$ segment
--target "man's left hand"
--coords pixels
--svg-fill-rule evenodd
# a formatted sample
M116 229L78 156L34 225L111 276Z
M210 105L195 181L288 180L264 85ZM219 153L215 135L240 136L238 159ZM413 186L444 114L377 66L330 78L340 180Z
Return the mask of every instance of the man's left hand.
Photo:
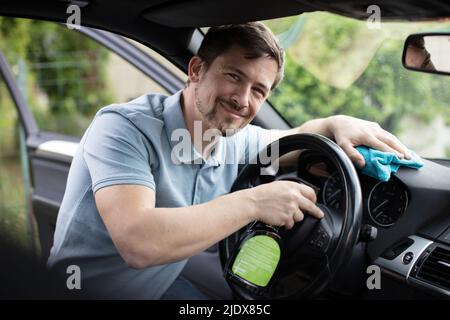
M337 115L326 119L329 121L329 132L332 134L335 141L346 153L353 162L357 164L362 168L365 164L364 157L354 148L360 145L364 145L381 151L394 153L400 158L404 158L411 159L411 152L392 134L384 129L377 123L343 115Z

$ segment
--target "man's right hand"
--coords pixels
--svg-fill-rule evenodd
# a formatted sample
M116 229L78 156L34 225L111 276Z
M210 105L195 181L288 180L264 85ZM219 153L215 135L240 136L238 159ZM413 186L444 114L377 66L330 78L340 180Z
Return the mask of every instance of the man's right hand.
M290 230L295 223L303 220L305 212L319 219L325 215L315 204L317 200L316 195L313 189L307 185L289 181L276 181L261 185L254 188L245 190L253 201L256 208L256 219L270 225L279 226L283 226Z

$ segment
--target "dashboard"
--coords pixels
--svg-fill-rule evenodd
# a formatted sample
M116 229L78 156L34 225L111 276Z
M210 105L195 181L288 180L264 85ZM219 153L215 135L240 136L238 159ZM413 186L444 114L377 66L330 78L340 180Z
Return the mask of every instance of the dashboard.
M408 202L409 196L407 187L394 176L387 182L383 182L362 174L358 171L363 197L363 222L376 226L378 228L388 228L394 225L405 212L408 206ZM311 152L306 152L298 158L297 173L298 177L313 184L318 191L318 202L339 211L343 208L343 187L339 172L330 160L318 154Z
M364 244L365 250L353 254L359 265L364 260L367 265L374 264L379 266L385 276L399 280L394 282L401 286L429 294L450 297L450 161L434 161L423 159L425 166L418 170L402 167L385 183L364 174L357 169L361 187L363 204L363 225L375 228L377 236L373 241ZM298 158L296 167L280 167L279 173L275 177L260 176L254 185L282 179L295 180L291 176L296 176L297 181L307 184L316 191L318 202L344 213L344 190L338 169L327 157L313 150L307 150L302 152Z

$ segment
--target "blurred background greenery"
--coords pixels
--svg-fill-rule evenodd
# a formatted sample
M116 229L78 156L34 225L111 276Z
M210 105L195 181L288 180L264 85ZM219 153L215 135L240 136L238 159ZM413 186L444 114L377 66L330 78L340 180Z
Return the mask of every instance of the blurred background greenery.
M0 51L5 55L22 92L40 130L81 137L98 109L109 104L128 101L147 92L167 92L154 81L146 76L116 54L84 35L63 25L57 23L0 17ZM30 227L33 222L28 209L26 163L21 155L20 127L17 112L3 79L0 78L0 238L6 238L16 247L26 250L35 249L30 237ZM179 76L183 81L186 76L166 60L151 50L134 43Z
M404 39L409 33L449 28L450 23L425 22L383 23L381 29L369 29L364 21L358 21L323 12L318 12L264 22L278 35L282 45L286 50L286 64L284 81L272 94L269 100L292 125L298 125L310 119L337 114L346 114L378 122L386 129L400 136L403 141L422 156L433 157L450 157L450 103L449 77L415 73L404 69L400 62ZM11 66L40 129L80 137L99 108L111 103L126 101L146 92L164 90L134 69L114 54L83 35L56 23L0 17L0 48ZM24 187L25 179L20 159L19 125L16 110L3 81L0 80L0 236L11 238L18 246L27 249L30 243L27 238L27 201Z
M107 66L110 56L107 50L80 34L55 23L0 17L0 50L6 57L19 83L39 127L44 130L76 136L81 136L99 108L113 102L114 97L107 85ZM13 103L2 78L0 82L0 223L1 237L13 242L17 247L29 250L30 242L27 238L27 200L24 185L25 181L20 159L19 136L19 120Z
M450 124L450 78L427 74L411 72L403 67L401 61L404 41L410 33L445 29L450 29L450 23L425 22L383 23L380 30L367 28L366 22L343 17L322 12L305 14L295 17L272 20L265 22L280 35L281 42L286 51L285 79L269 100L295 126L313 118L324 117L334 114L346 114L378 122L386 129L399 135L408 129L403 127L401 119L407 115L419 122L429 123L440 116L446 124ZM437 156L429 154L425 156Z

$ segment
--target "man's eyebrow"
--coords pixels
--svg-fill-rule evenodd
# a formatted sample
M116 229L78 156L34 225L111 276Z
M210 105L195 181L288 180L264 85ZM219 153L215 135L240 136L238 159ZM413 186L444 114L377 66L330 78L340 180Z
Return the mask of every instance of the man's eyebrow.
M248 79L248 76L241 70L235 67L231 66L227 65L229 66L224 66L225 69L229 69L237 73L241 76L247 79ZM260 82L256 82L256 85L262 88L266 94L269 92L270 92L270 90L267 86Z

